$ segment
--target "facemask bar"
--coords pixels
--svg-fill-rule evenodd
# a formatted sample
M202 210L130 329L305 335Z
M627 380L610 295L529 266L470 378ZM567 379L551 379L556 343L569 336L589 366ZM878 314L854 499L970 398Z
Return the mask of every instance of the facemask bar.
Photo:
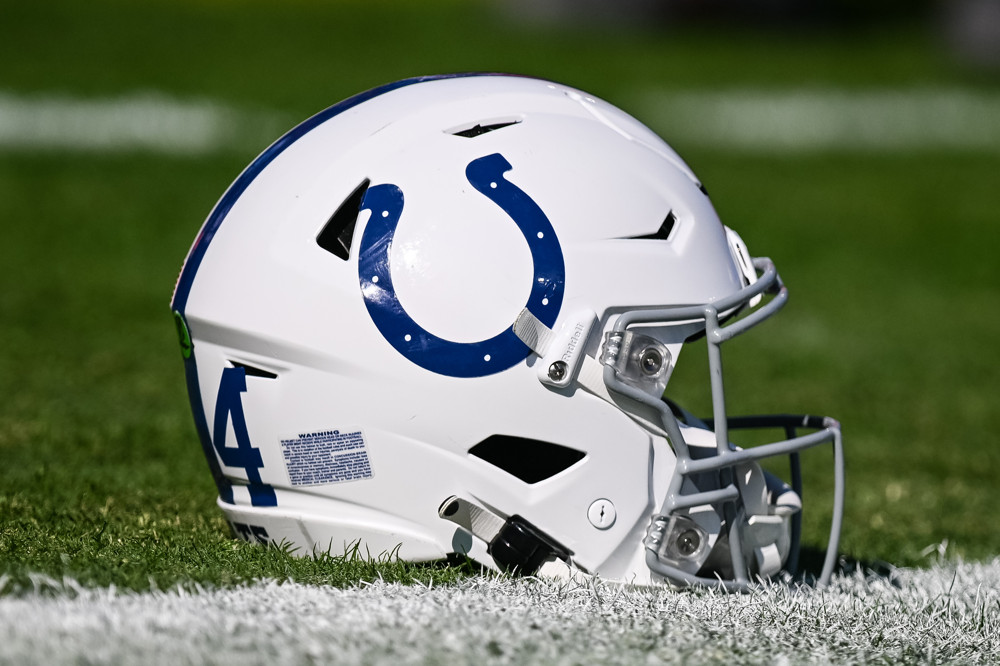
M680 584L716 586L739 590L751 584L739 527L743 504L733 479L735 466L781 455L797 456L798 452L825 443L833 444L835 475L833 518L823 568L817 584L824 586L829 582L836 559L843 514L844 490L844 462L840 425L830 417L759 416L727 419L722 372L721 345L775 314L787 301L787 291L769 258L756 258L753 262L761 277L753 284L712 304L651 310L634 310L621 314L613 328L613 333L623 334L631 325L704 320L708 351L713 407L711 423L716 435L717 455L692 459L676 418L666 402L622 378L614 363L606 363L603 372L604 383L611 390L656 410L676 455L676 465L659 515L653 517L654 527L658 520L665 530L678 511L704 505L714 505L729 527L729 543L734 580L700 577L662 561L657 553L658 547L647 542L646 564L652 571ZM784 427L787 439L742 450L735 450L729 442L729 428ZM708 472L721 472L722 488L683 494L682 486L688 476ZM734 312L765 292L773 294L773 298L744 317L723 327L719 315ZM798 559L798 538L794 539L788 559L793 563ZM796 427L818 428L817 432L795 437Z

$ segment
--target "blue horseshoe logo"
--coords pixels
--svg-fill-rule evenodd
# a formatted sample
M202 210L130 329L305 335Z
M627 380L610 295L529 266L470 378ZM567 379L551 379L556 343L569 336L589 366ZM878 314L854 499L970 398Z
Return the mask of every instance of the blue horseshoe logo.
M378 330L395 349L415 364L438 374L455 377L480 377L503 371L519 363L532 352L509 328L491 338L471 343L454 342L438 337L419 326L403 308L394 289L390 272L392 242L404 205L403 192L394 184L380 184L368 188L360 208L371 210L371 216L360 241L359 260L360 287L368 311ZM472 161L466 168L466 177L472 186L499 206L520 229L530 249L533 263L532 287L526 306L545 325L552 327L560 310L564 293L565 267L561 248L553 228L545 214L529 196L502 176L513 167L501 154L495 153Z

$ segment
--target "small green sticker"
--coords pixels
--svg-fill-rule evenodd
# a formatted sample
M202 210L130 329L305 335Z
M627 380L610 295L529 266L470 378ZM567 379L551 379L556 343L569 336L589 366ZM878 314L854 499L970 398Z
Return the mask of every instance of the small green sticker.
M188 360L191 357L193 346L188 328L186 322L180 312L173 311L174 318L183 357Z

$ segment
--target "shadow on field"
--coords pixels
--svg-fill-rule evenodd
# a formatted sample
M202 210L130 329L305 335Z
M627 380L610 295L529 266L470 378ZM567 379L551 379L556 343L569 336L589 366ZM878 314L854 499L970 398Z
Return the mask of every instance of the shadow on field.
M851 576L860 574L866 578L873 578L885 580L894 586L898 586L897 575L898 567L882 560L857 559L841 555L834 570L835 575ZM825 550L816 547L802 546L799 553L799 571L794 578L811 585L819 577L823 567Z
M840 555L833 575L846 576L861 576L866 579L884 580L895 587L900 587L898 576L899 567L882 560L861 560ZM430 562L420 563L413 566L432 575L445 570L457 580L472 576L488 574L490 570L464 555L451 554L447 559ZM799 572L790 580L812 587L818 579L823 567L825 551L819 548L803 546L799 554Z

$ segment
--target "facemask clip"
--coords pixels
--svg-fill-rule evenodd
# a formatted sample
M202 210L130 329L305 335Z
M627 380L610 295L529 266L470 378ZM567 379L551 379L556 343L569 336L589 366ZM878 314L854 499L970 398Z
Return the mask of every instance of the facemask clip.
M601 359L601 363L614 368L620 380L653 396L660 396L665 390L671 369L672 357L667 347L656 339L629 330L619 332L613 331L606 333Z
M677 567L696 563L700 564L708 548L709 534L691 518L681 515L670 516L654 515L643 543L646 548L654 553L660 561Z

